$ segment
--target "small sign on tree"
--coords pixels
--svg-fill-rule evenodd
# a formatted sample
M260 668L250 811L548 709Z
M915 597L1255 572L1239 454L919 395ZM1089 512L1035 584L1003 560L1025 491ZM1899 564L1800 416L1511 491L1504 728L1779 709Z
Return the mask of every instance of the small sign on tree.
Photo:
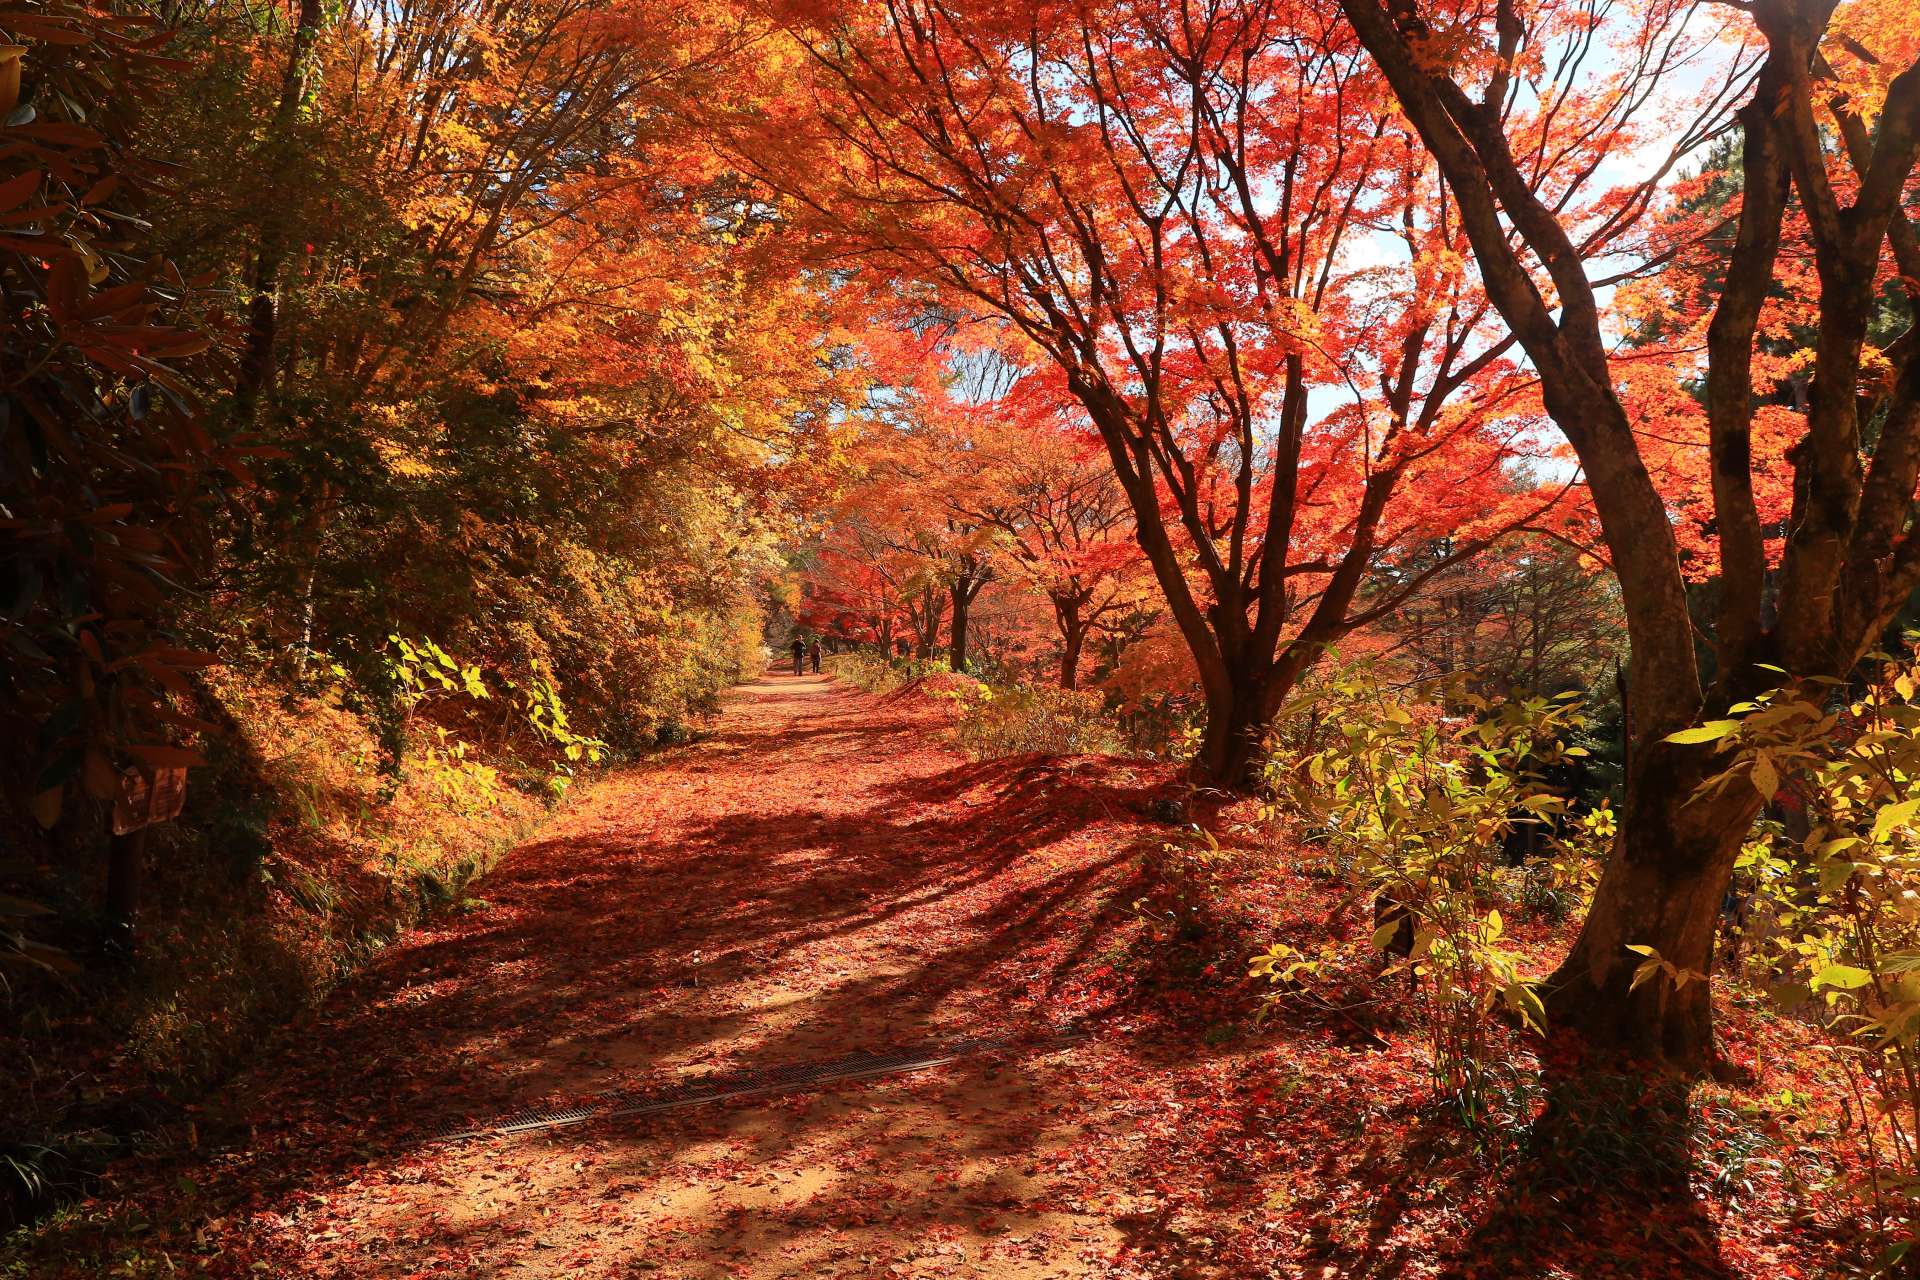
M120 790L115 802L112 817L112 833L119 837L151 825L170 820L179 814L184 804L187 774L186 767L156 767L150 777L138 770L129 770L122 774Z

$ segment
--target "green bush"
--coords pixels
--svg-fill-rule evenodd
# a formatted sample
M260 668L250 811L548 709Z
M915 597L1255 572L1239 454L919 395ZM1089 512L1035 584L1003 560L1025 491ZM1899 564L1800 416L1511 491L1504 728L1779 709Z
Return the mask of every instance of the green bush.
M1737 861L1735 885L1743 900L1737 940L1745 946L1746 975L1784 1007L1824 1028L1850 1091L1864 1160L1853 1180L1860 1195L1883 1218L1898 1219L1909 1244L1920 1232L1911 1207L1920 1188L1920 908L1920 661L1874 655L1880 667L1850 687L1837 680L1811 678L1730 708L1729 717L1672 735L1672 741L1717 744L1727 766L1706 788L1754 788L1781 816L1758 820ZM1669 980L1671 967L1652 948L1633 947L1647 957L1640 970L1652 981Z
M1503 842L1516 825L1564 813L1568 803L1545 786L1544 773L1581 749L1567 744L1580 719L1566 701L1533 699L1495 704L1468 698L1469 717L1444 717L1439 706L1389 690L1362 667L1342 673L1312 694L1322 731L1318 742L1274 753L1265 766L1265 785L1306 817L1310 830L1357 882L1355 891L1375 905L1373 947L1389 956L1387 975L1406 974L1417 1024L1428 1041L1434 1086L1475 1126L1501 1112L1509 1074L1492 1042L1492 1014L1501 1008L1534 1028L1544 1021L1542 1001L1519 971L1520 959L1496 902ZM1253 960L1252 973L1288 984L1316 973L1325 961L1282 944ZM1607 827L1606 821L1572 824L1575 839ZM1567 848L1561 854L1570 864L1582 862L1583 848ZM1282 716L1306 714L1297 706Z
M901 687L912 678L907 673L908 664L895 662L876 652L857 650L828 656L823 660L823 671L838 680L844 681L868 692L885 693Z
M939 691L939 695L952 701L959 711L958 737L966 751L980 758L1033 753L1057 755L1116 754L1124 750L1121 738L1099 692L1027 685L997 687L971 680Z

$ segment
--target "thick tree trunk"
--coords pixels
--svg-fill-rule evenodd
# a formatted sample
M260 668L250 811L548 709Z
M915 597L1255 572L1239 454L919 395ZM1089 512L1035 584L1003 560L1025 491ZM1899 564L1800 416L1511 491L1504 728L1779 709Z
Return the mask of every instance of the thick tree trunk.
M1712 1058L1711 976L1721 909L1741 842L1760 804L1757 791L1738 782L1711 796L1696 796L1696 787L1720 767L1706 748L1635 742L1627 804L1615 850L1609 858L1577 941L1548 984L1548 1025L1551 1033L1574 1032L1591 1053L1621 1061L1658 1061L1684 1072L1703 1072ZM1647 957L1627 949L1632 946L1652 947L1666 962L1692 975L1677 987L1671 978L1659 974L1630 992L1634 972Z
M1221 694L1209 694L1201 744L1190 766L1191 777L1197 784L1235 791L1247 791L1257 785L1265 736L1272 720L1274 700L1269 696L1268 681L1242 678Z
M964 581L956 581L950 588L952 607L949 654L951 669L956 672L966 671L969 614L973 593Z
M1709 984L1721 901L1740 842L1761 798L1742 782L1696 799L1698 783L1716 769L1710 752L1667 745L1661 738L1737 701L1724 686L1746 680L1762 658L1799 676L1844 674L1920 582L1920 541L1906 534L1920 461L1920 364L1906 364L1896 388L1863 398L1863 355L1888 245L1903 268L1920 256L1899 202L1920 158L1920 80L1901 75L1875 129L1808 75L1834 6L1789 2L1752 7L1768 52L1741 112L1740 219L1707 336L1708 449L1720 563L1720 608L1709 632L1722 688L1702 690L1697 642L1668 507L1647 469L1615 383L1600 302L1588 273L1592 246L1574 235L1515 150L1496 92L1483 105L1418 47L1427 34L1408 5L1376 0L1339 0L1446 180L1488 294L1537 370L1544 405L1577 451L1620 585L1632 649L1629 785L1622 830L1577 943L1553 981L1549 1016L1610 1056L1651 1058L1681 1069L1705 1068L1712 1054ZM1789 199L1797 192L1818 274L1816 360L1804 403L1808 429L1791 457L1795 489L1787 545L1776 575L1768 570L1753 483L1754 370L1760 312L1778 283L1776 266ZM1834 203L1825 112L1830 111L1850 167L1850 204ZM1678 987L1664 976L1630 989L1642 957L1627 947L1655 948L1664 962L1698 975ZM1861 409L1876 400L1886 408L1865 466ZM1503 8L1496 22L1500 41L1523 33ZM1553 278L1550 304L1538 268Z
M1085 627L1076 626L1064 632L1060 676L1060 688L1074 691L1078 686L1078 672L1085 640Z
M247 310L246 339L237 367L234 402L240 415L251 417L262 395L269 393L277 334L277 289L283 254L277 249L262 246L249 270L248 287L251 295Z
M921 593L921 614L914 619L916 628L914 659L923 661L931 657L937 641L942 609L938 592L934 585L923 586Z
M1325 650L1325 641L1304 632L1284 647L1271 663L1234 662L1212 670L1201 668L1208 709L1200 748L1190 766L1190 776L1196 784L1247 793L1259 785L1267 734L1286 699Z
M142 897L147 829L141 828L130 833L110 835L104 901L105 941L110 954L122 959L131 959L138 949L138 920Z
M1081 618L1079 602L1075 598L1056 595L1052 601L1062 642L1062 652L1059 679L1060 687L1067 690L1077 689L1078 669L1083 651L1087 627Z

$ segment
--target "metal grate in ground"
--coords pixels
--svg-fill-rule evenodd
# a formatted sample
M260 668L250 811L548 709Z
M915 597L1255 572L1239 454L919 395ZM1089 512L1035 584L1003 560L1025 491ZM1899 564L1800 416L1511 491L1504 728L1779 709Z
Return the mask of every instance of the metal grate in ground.
M477 1125L467 1121L452 1122L429 1135L432 1140L448 1142L509 1135L613 1119L650 1115L712 1103L779 1094L856 1079L908 1073L946 1065L995 1052L1035 1053L1066 1047L1085 1038L1082 1032L1065 1032L1042 1039L1018 1042L976 1038L902 1048L880 1053L859 1052L824 1062L795 1064L729 1074L655 1090L614 1093L577 1107L528 1109Z

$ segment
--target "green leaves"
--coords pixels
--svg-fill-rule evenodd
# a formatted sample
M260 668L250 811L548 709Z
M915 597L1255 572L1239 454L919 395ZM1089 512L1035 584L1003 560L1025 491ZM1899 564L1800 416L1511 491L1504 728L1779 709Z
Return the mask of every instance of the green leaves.
M1827 965L1814 974L1809 984L1813 991L1830 990L1848 991L1866 987L1872 980L1872 974L1867 969L1836 963Z
M1920 797L1887 805L1876 814L1871 831L1871 843L1882 844L1898 827L1909 825L1920 810Z
M409 713L432 694L461 695L479 702L494 696L478 664L463 664L430 638L411 639L392 633L384 660L387 677L396 689L404 711ZM605 756L607 744L599 738L575 732L570 726L567 710L549 669L536 659L524 684L509 680L504 683L515 694L526 725L537 740L558 751L552 762L549 790L556 795L563 791L576 763L598 764ZM444 726L434 726L442 745L431 750L434 760L445 766L440 774L449 795L492 797L497 791L497 779L490 770L466 759L467 744L447 734Z
M1482 1115L1492 1082L1496 1011L1505 1010L1535 1032L1546 1026L1546 1007L1534 983L1521 976L1525 952L1509 935L1509 923L1488 892L1502 877L1497 855L1512 831L1543 826L1556 838L1551 874L1581 886L1594 849L1605 846L1615 831L1612 813L1601 808L1548 828L1543 819L1568 813L1569 799L1548 789L1547 770L1572 756L1566 743L1582 725L1571 698L1465 702L1474 714L1457 719L1435 715L1435 705L1353 667L1335 677L1311 711L1327 731L1291 757L1275 754L1265 771L1280 807L1314 818L1321 841L1355 876L1354 898L1375 902L1370 951L1391 957L1380 977L1415 981L1414 1024L1428 1044L1434 1087L1470 1115ZM1268 972L1283 962L1262 957L1255 972Z
M1322 961L1308 956L1285 943L1275 943L1266 952L1255 956L1249 961L1249 976L1264 977L1276 985L1289 985L1303 974L1317 974L1320 970Z
M1537 1032L1545 1031L1546 1011L1535 984L1516 979L1502 988L1501 997L1506 1006L1519 1017L1524 1025Z
M1689 745L1721 742L1735 734L1740 729L1741 721L1728 719L1710 720L1700 726L1683 730L1667 735L1663 740L1670 743Z
M1656 977L1663 976L1672 983L1672 989L1677 991L1691 981L1705 980L1705 975L1699 971L1675 965L1669 961L1653 946L1638 944L1628 944L1625 949L1646 958L1636 967L1629 986L1629 992L1634 991Z

